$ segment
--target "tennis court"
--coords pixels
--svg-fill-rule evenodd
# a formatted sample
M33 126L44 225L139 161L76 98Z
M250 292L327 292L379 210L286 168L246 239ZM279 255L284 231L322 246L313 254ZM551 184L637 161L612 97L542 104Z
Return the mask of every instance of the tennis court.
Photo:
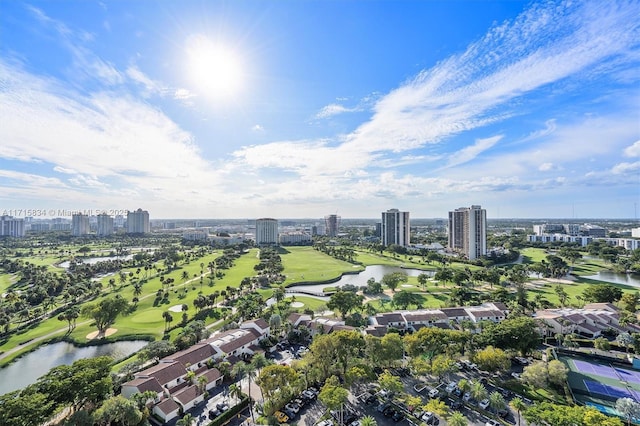
M594 394L605 396L616 399L623 398L630 398L640 403L640 393L634 390L605 384L589 380L584 380L585 386L589 393Z
M599 376L640 384L640 372L633 371L600 364L577 360L571 360L577 370L578 371Z

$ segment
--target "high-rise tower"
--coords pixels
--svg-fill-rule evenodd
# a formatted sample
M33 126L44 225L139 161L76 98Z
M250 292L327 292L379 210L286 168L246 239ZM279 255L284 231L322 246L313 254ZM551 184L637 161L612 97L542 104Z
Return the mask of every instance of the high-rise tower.
M387 246L393 244L404 246L408 246L410 242L410 229L409 212L401 212L397 209L391 209L382 213L381 233L382 245Z
M486 234L487 227L486 210L477 205L473 205L469 208L459 208L449 213L449 222L448 237L449 248L466 255L469 260L475 259L485 255L487 251Z

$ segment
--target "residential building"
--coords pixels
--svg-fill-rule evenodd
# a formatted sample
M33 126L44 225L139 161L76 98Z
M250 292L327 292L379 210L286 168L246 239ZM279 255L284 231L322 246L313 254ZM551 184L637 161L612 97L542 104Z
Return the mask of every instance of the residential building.
M409 212L401 212L397 209L391 209L384 212L382 212L381 233L382 245L387 246L394 244L401 246L408 246L410 243L410 223Z
M261 218L256 220L256 232L255 241L257 246L274 245L278 245L278 222L276 219L268 218Z
M84 214L79 213L72 215L72 225L71 223L72 236L81 236L88 235L90 231L89 216Z
M477 325L482 321L500 322L507 318L509 311L507 306L499 302L488 302L477 306L469 306L432 309L403 310L377 314L369 318L369 326L365 329L365 333L379 336L385 334L388 328L395 328L405 330L416 331L424 327L434 327L454 329L460 329L464 320Z
M113 217L105 213L97 215L97 230L96 234L99 236L111 236L114 232L114 221Z
M486 210L477 205L473 205L469 208L463 207L449 213L449 249L464 254L470 261L486 255L487 251L486 235L487 225Z
M150 231L149 213L139 208L135 211L129 211L127 214L127 233L132 234L140 234L149 233Z
M298 231L293 231L291 232L279 233L279 241L280 245L310 245L312 242L312 236L306 232Z
M619 309L614 305L610 303L590 303L580 309L574 308L546 309L536 311L533 316L539 321L541 334L547 337L553 337L557 335L564 335L574 333L587 338L595 338L600 337L603 332L610 330L616 333L627 332L632 333L636 333L640 332L640 326L630 323L623 326L619 323L620 316Z
M20 238L25 236L25 227L24 220L10 216L0 216L0 236L7 236Z
M134 379L123 384L121 394L128 399L135 393L141 393L148 390L154 392L154 397L150 399L151 411L165 422L170 422L186 411L203 401L205 397L203 391L209 391L216 387L222 392L223 375L212 363L223 360L233 363L238 362L240 357L251 355L260 350L259 341L269 336L270 330L269 325L263 318L242 323L239 329L229 330L213 336L186 349L160 359L157 364L134 374ZM198 385L203 376L206 380L202 390Z

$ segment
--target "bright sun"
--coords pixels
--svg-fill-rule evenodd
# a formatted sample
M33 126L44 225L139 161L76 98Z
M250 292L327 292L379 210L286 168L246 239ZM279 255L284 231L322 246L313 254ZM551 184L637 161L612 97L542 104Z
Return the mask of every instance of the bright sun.
M218 44L206 37L201 35L190 38L187 43L188 65L189 74L194 83L209 96L217 98L232 96L240 90L243 82L242 68L240 59L235 52L222 44Z

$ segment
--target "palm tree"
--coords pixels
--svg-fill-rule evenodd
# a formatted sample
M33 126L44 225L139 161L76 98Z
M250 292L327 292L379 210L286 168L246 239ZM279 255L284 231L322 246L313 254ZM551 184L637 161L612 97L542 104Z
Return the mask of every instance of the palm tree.
M206 376L202 375L200 376L198 376L197 381L198 388L200 392L204 392L205 389L208 382L208 380Z
M195 420L191 414L190 413L186 413L181 419L179 419L176 423L177 426L190 426L192 425L194 420Z
M504 409L506 406L506 402L502 394L496 391L493 391L489 396L489 405L496 413L500 410Z
M471 383L471 389L470 391L471 395L475 400L480 401L486 399L488 393L484 385L480 382L474 379Z
M449 417L447 421L447 422L449 426L467 426L468 422L466 418L461 412L455 411Z
M523 400L519 397L514 397L510 402L511 407L517 412L517 425L520 426L520 415L522 411L526 408L526 406Z
M236 384L235 383L229 386L229 395L236 398L236 405L242 394L241 388Z
M364 417L360 420L360 426L377 426L377 422L374 417L373 417L369 415Z

